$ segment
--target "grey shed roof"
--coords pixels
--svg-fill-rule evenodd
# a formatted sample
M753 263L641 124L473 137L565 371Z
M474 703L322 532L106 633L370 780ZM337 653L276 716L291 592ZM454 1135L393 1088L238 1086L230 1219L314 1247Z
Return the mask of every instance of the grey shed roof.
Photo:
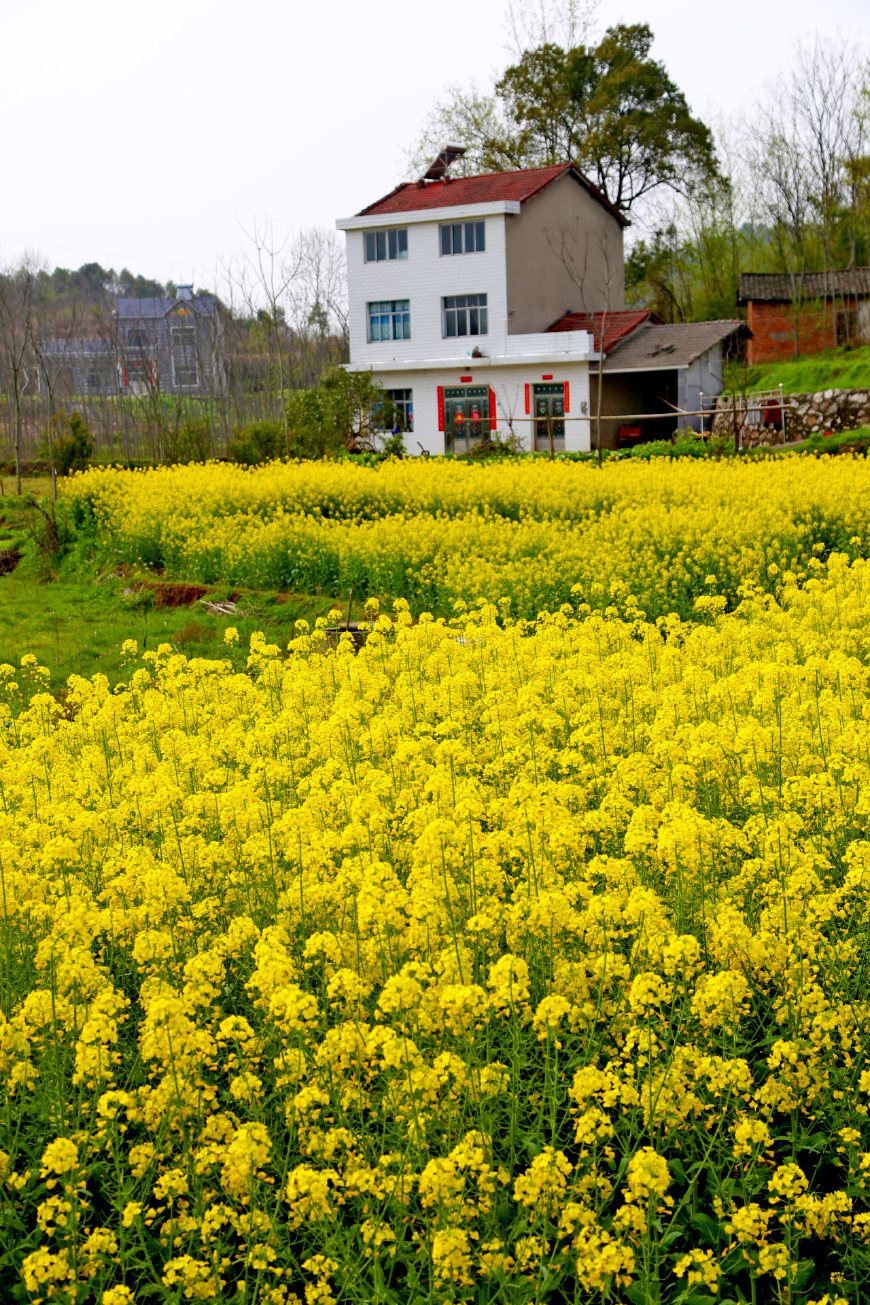
M210 316L215 312L217 301L213 295L199 295L192 298L155 297L151 298L121 297L117 300L117 318L160 318L165 316L176 306L181 305L198 315Z
M750 301L789 302L796 298L807 299L830 297L841 295L861 297L870 296L870 268L855 268L840 271L806 272L793 276L786 274L767 274L751 273L741 274L739 282L738 303L744 304Z
M51 356L61 358L68 358L72 361L94 357L114 357L114 349L111 341L99 339L74 339L49 339L41 342L40 349L45 356Z
M739 333L746 333L746 326L738 318L714 321L680 324L645 324L617 344L607 356L603 366L605 372L664 370L684 368L721 341Z

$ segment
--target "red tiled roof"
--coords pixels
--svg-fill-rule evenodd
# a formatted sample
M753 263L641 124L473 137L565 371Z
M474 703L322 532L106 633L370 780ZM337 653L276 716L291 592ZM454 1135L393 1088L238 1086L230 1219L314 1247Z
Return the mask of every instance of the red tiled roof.
M437 181L402 183L387 195L364 208L357 216L387 215L456 206L503 201L516 201L524 203L561 176L569 173L624 226L628 223L623 214L590 182L570 163L541 168L444 179Z
M602 333L604 345L603 351L606 355L621 341L646 322L654 319L650 310L636 310L592 313L568 312L548 329L552 332L585 331L593 334L595 352L601 352Z

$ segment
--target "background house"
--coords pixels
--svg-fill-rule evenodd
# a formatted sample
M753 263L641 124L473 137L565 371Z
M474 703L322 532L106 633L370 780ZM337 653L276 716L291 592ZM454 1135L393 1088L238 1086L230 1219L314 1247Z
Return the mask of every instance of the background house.
M193 294L193 286L179 286L174 296L137 298L125 297L118 298L103 334L96 338L69 338L46 340L40 344L40 386L66 398L74 396L160 393L208 396L223 393L225 382L222 320L216 296Z
M213 295L194 295L192 285L178 286L175 297L145 298L119 298L115 312L115 332L122 390L143 393L155 387L168 394L212 394L222 392L224 387L222 332L218 301Z
M814 354L846 344L870 344L870 268L856 268L847 271L809 272L794 275L747 273L740 276L738 303L747 308L747 324L751 333L746 357L750 365L786 360L801 354Z

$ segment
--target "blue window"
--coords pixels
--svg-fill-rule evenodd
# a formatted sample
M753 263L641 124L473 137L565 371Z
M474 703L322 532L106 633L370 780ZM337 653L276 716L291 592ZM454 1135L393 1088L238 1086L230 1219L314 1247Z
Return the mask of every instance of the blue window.
M368 312L368 340L373 342L410 339L410 301L405 300L379 301L369 302L367 306Z
M365 262L373 262L403 259L407 259L408 253L408 236L407 229L390 229L365 232Z

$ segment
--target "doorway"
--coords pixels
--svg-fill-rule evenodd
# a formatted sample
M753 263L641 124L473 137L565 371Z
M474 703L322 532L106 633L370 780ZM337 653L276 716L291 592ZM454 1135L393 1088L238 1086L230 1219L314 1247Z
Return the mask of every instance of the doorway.
M565 447L565 421L564 386L561 382L551 384L535 384L534 389L534 451L549 452L562 452Z
M444 388L444 414L445 452L456 454L465 453L474 445L489 437L490 429L490 397L488 388L464 386L460 388Z

